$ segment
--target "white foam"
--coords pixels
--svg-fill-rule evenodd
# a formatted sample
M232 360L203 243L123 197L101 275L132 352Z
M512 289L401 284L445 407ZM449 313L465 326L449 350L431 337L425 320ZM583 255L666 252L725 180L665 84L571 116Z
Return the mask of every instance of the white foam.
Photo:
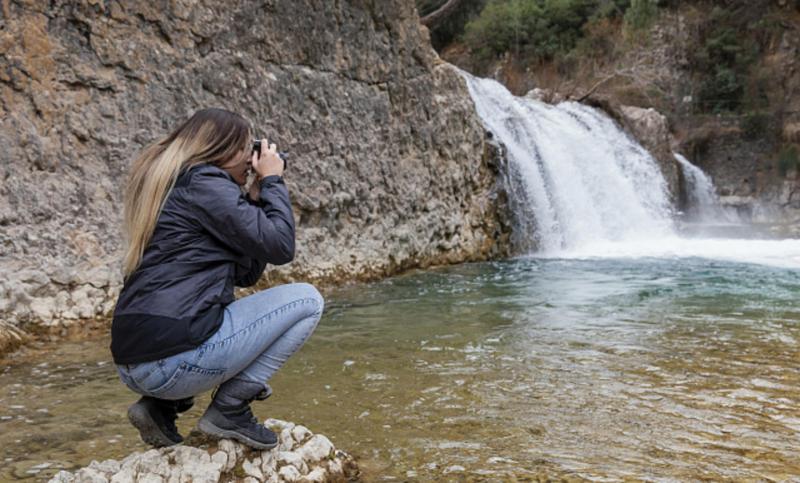
M684 238L676 236L670 236L646 239L642 238L620 242L596 241L587 243L577 248L565 250L555 250L536 254L537 257L548 258L583 259L632 259L649 257L667 259L694 257L740 263L750 263L782 268L800 269L800 240L796 239L773 240L753 239Z

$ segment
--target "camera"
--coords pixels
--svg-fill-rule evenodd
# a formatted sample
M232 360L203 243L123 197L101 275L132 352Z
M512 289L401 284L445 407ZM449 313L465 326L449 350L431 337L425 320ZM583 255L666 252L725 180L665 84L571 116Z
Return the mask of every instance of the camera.
M257 140L253 142L252 151L256 154L258 158L260 158L261 148L261 140ZM284 164L283 168L286 169L288 153L284 152L277 152L278 156L282 159Z

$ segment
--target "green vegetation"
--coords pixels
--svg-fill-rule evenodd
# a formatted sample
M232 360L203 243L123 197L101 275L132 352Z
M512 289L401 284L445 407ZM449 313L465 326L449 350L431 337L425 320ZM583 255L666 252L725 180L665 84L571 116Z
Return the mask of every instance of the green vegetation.
M701 32L700 48L696 50L692 62L696 71L700 76L700 86L698 103L701 111L714 112L736 111L740 108L745 90L745 84L749 69L758 52L758 46L749 40L741 31L746 28L736 17L736 11L715 6Z
M778 155L778 168L781 176L785 177L789 171L800 169L800 153L798 152L798 148L796 144L790 144L783 147Z
M797 12L800 0L792 0L782 7L769 0L730 1L700 0L683 1L677 0L463 0L464 5L456 24L463 34L447 33L456 36L469 48L476 71L485 73L500 56L508 55L521 67L550 63L551 69L542 69L542 78L560 77L560 82L587 89L604 77L611 79L602 88L611 89L629 102L638 102L634 93L639 93L643 103L664 109L683 109L692 114L733 114L737 116L750 112L741 122L745 135L753 139L768 133L764 117L779 115L780 107L769 98L770 86L774 86L774 66L765 64L763 53L777 45L787 27L786 19L793 9ZM647 55L647 44L654 42L679 42L681 51L666 49L651 57ZM653 66L662 60L673 64L664 66L680 76L682 81L674 84L668 75L659 80ZM418 5L429 3L441 4L446 0L417 0ZM690 72L688 76L674 70L680 62L680 69ZM679 103L681 99L689 99L685 105Z
M467 24L465 31L465 41L473 51L484 57L510 52L521 56L544 60L548 60L572 50L583 34L582 28L591 19L604 15L612 15L623 10L625 4L614 1L584 0L490 0L479 16Z
M658 9L657 0L631 0L630 6L625 13L624 18L626 25L633 30L642 30L649 27L656 18L658 13Z

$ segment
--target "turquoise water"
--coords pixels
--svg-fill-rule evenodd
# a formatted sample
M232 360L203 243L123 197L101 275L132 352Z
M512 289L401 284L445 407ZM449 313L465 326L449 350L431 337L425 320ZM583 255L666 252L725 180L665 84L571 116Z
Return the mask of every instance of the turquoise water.
M338 447L356 454L367 480L509 479L542 476L616 480L626 478L662 480L709 479L786 479L800 478L800 270L782 267L778 256L767 265L693 257L548 259L528 258L417 271L376 283L342 288L327 295L328 304L317 334L272 382L275 393L269 401L256 405L259 416L295 420L329 436ZM145 448L123 417L134 397L118 382L108 361L107 340L46 345L21 355L0 373L0 479L43 478L60 468L86 464L93 458L119 457ZM203 409L199 406L178 423L186 435Z

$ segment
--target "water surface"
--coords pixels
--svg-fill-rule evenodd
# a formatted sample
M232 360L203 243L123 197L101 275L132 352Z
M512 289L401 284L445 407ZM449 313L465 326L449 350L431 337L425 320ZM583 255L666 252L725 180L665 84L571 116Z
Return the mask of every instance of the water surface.
M800 272L790 267L691 257L527 258L418 271L377 283L343 288L329 295L327 308L317 333L273 381L274 397L256 406L259 416L295 420L329 436L337 446L356 454L368 480L504 479L529 476L576 477L602 481L629 478L669 481L692 479L795 479L800 477ZM118 382L107 355L108 340L48 345L0 371L0 480L44 477L56 471L146 448L123 417L134 396ZM203 410L199 406L178 422L186 435Z

